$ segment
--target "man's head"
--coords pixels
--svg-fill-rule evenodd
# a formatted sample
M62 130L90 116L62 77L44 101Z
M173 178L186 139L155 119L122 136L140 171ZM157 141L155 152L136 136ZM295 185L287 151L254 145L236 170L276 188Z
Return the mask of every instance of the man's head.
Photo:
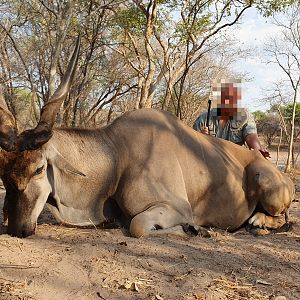
M217 100L217 114L222 117L229 118L236 118L238 113L239 101L241 98L241 89L238 82L231 80L226 80L222 79L217 81L213 85L213 98Z

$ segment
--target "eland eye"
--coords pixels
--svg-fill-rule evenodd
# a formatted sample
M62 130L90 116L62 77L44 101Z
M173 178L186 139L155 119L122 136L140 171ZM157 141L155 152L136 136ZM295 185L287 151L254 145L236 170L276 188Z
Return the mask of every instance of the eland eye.
M41 174L44 168L44 166L37 168L34 175L38 175Z

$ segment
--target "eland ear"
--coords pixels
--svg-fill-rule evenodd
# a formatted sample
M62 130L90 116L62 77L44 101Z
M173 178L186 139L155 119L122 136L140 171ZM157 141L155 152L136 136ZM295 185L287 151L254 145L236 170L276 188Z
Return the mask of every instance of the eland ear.
M16 149L17 141L17 131L15 119L11 112L9 110L4 98L1 85L0 86L0 147L6 151L13 151Z
M76 176L87 177L84 173L80 171L69 162L57 149L52 146L48 147L47 148L46 153L48 154L47 156L47 160L49 161L51 165L56 167L62 171Z

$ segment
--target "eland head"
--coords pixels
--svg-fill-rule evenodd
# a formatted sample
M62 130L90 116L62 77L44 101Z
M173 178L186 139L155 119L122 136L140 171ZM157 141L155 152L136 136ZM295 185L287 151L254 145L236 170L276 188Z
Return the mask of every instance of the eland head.
M68 93L74 76L79 55L80 41L78 37L75 49L61 83L58 88L43 107L41 112L40 119L37 125L34 129L27 130L19 134L17 129L15 120L13 116L9 111L3 97L0 96L0 169L0 175L6 190L5 208L8 218L8 233L13 236L24 237L31 235L35 232L37 219L45 204L51 191L51 186L47 178L47 160L41 147L51 139L56 116L61 105Z

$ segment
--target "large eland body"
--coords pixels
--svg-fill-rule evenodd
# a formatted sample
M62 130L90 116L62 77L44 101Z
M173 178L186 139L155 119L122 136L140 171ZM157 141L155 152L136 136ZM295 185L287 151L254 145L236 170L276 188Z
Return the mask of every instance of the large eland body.
M110 125L100 130L60 129L54 130L53 137L39 149L21 152L16 158L9 174L9 180L4 177L7 194L10 233L22 236L33 232L37 218L46 202L56 219L64 223L76 225L85 225L98 224L118 217L114 212L113 201L117 204L129 222L131 234L138 237L176 226L186 224L196 224L202 226L212 226L232 230L237 228L250 218L257 207L271 216L278 216L288 208L293 198L293 184L257 151L252 151L232 143L196 132L168 113L156 110L144 109L124 114Z

